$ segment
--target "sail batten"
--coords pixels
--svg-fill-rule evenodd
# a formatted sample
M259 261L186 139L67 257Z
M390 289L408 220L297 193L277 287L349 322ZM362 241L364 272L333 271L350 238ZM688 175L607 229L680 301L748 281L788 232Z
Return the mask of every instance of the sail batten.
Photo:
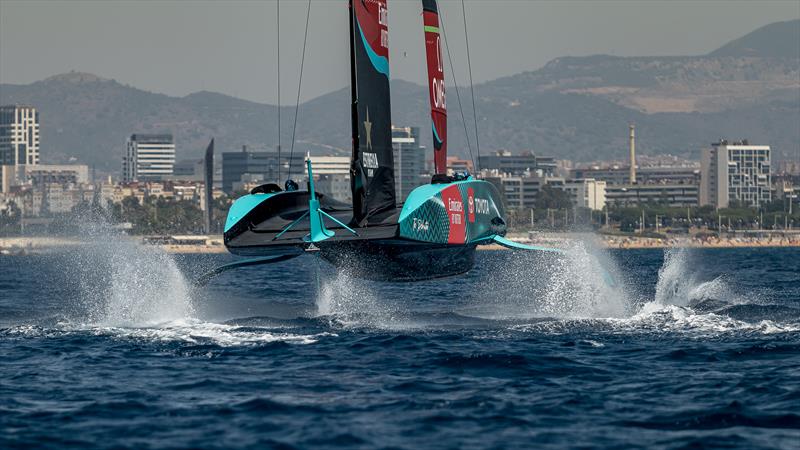
M446 100L443 66L443 61L441 57L441 45L439 31L439 25L438 8L436 0L422 0L423 12L423 20L427 61L432 127L434 150L434 157L435 173L444 175L447 171L447 123Z
M391 137L391 116L389 80L388 23L387 0L350 0L352 118L353 150L351 161L351 182L354 222L358 224L369 224L371 219L382 213L396 208L393 156Z

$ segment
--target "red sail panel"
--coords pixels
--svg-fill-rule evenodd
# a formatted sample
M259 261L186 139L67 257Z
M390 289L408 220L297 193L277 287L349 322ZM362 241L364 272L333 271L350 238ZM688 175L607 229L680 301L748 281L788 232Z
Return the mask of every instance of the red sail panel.
M431 109L435 171L438 175L447 173L447 120L445 86L439 29L438 8L435 0L423 0L423 16L429 86L429 93Z

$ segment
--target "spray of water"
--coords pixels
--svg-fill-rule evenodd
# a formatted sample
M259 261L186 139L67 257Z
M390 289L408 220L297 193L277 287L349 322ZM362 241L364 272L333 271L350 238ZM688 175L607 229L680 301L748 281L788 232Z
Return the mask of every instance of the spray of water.
M741 299L735 294L723 277L718 277L709 281L699 281L696 271L692 270L694 264L690 250L685 248L676 248L665 251L663 266L659 270L654 299L655 306L689 306L695 302L707 300L723 300L727 303L740 303Z
M471 309L484 317L511 319L540 318L557 318L561 319L603 317L621 317L627 315L630 309L624 286L613 263L587 242L576 241L567 243L565 254L517 252L498 252L488 265L487 280L474 295Z
M136 240L117 232L105 224L92 223L84 225L82 245L72 248L68 254L62 255L63 281L71 285L69 291L76 293L76 297L64 300L71 303L71 311L57 332L91 332L97 335L153 341L176 341L190 343L211 343L222 346L237 345L257 345L277 341L303 344L312 343L325 334L295 334L280 330L212 323L199 319L192 299L198 298L171 255L156 247L142 245Z
M365 326L383 328L394 328L399 326L400 320L400 308L390 299L384 296L380 296L372 287L372 283L356 278L345 270L336 271L331 274L322 274L319 266L317 270L318 290L316 301L317 315L331 318L344 326Z
M86 225L84 236L85 244L76 248L67 258L65 270L73 273L67 274L79 287L80 296L79 301L84 322L98 326L123 327L151 327L179 320L192 319L194 315L190 287L171 256L156 248L143 246L132 239L102 225Z

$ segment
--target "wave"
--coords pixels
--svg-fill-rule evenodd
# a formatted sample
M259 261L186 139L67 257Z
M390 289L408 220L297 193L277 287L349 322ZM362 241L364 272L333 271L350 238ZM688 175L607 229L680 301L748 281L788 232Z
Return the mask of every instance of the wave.
M44 327L32 325L22 325L0 330L0 334L8 337L43 338L61 338L67 336L90 336L155 343L176 343L196 345L211 345L222 347L255 346L277 342L296 344L313 344L326 337L335 337L336 333L322 332L305 334L290 332L286 330L251 327L205 322L195 319L183 319L160 324L156 327L124 327L100 326L88 324L62 323L55 327Z
M326 334L355 328L397 331L430 330L501 330L564 333L575 327L612 332L686 332L698 335L732 332L777 333L800 330L800 308L769 304L753 293L741 294L726 276L703 279L689 249L668 250L658 272L653 294L643 295L641 280L627 280L612 259L585 242L573 242L564 256L511 252L500 252L486 259L471 272L459 278L414 284L386 284L364 281L342 271L333 271L319 262L306 266L308 279L302 292L310 292L316 309L299 312L300 317L277 319L267 317L218 321L203 319L203 301L222 300L206 298L205 292L192 289L172 256L152 247L145 247L98 225L86 233L87 244L70 253L63 265L78 294L72 299L74 310L54 328L55 332L86 331L98 335L157 341L204 342L222 346L253 345L274 342L313 343ZM287 327L313 331L309 333L289 333ZM237 313L228 307L227 317ZM225 311L213 313L225 317Z

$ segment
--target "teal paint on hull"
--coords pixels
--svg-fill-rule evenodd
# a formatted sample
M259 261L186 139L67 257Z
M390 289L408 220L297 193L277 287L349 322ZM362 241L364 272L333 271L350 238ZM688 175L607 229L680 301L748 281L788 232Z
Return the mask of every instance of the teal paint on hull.
M279 194L273 193L268 194L264 193L260 193L258 194L248 194L234 201L234 202L229 210L226 220L224 231L226 232L251 211L263 202L269 198Z
M534 246L513 241L500 236L494 236L490 239L498 244L508 248L513 249L547 252L557 253L562 254L566 253L563 249L551 248L548 247Z
M399 218L400 231L399 237L416 241L443 244L470 244L477 243L492 235L505 233L504 213L501 198L495 186L488 182L470 178L466 180L443 184L431 184L420 186L410 193L401 211Z

